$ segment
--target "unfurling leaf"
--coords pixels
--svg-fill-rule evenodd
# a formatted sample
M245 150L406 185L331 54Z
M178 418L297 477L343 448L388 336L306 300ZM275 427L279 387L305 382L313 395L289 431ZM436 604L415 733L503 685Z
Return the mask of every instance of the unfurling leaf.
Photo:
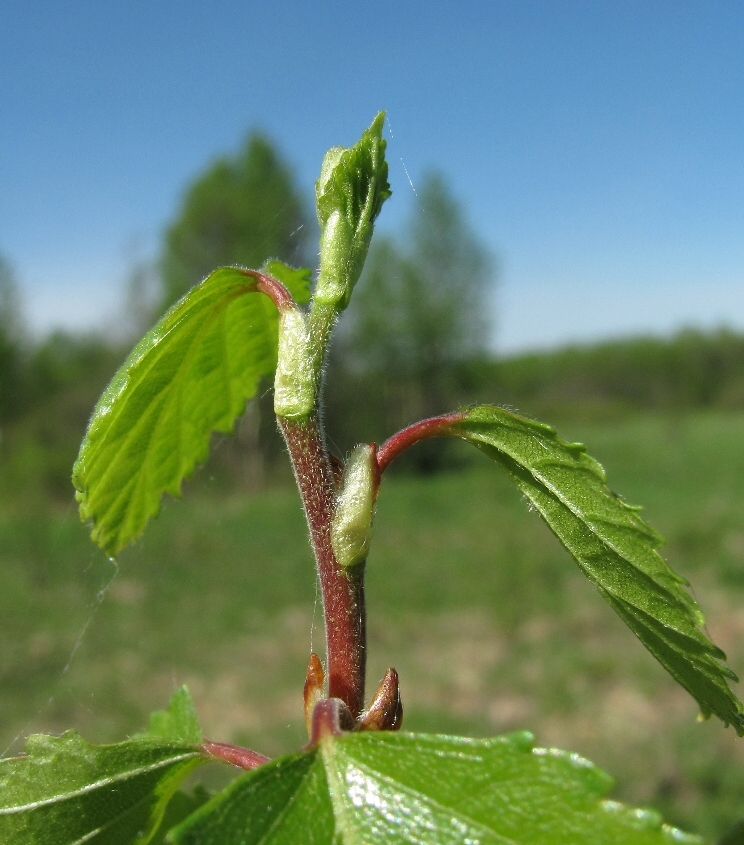
M388 178L388 167L385 157L386 142L381 138L385 114L381 112L355 145L347 149L336 147L326 153L316 185L316 207L321 229L320 254L320 273L315 294L315 302L339 310L346 308L353 289L361 274L373 231L373 224L384 202L391 194Z
M255 292L255 281L238 268L222 268L215 271L176 303L136 346L104 392L95 409L72 474L83 519L93 521L92 538L111 555L138 537L149 519L157 513L163 493L179 495L182 482L207 455L212 431L229 431L257 389L261 378L272 374L277 364L278 310L267 296ZM310 271L297 271L273 261L265 268L282 280L299 303L307 302L310 295Z
M170 833L176 845L243 845L260 842L269 845L313 845L317 843L460 845L467 842L488 845L667 845L702 842L662 823L656 812L631 809L603 798L613 783L609 776L576 755L533 747L532 737L527 732L487 740L382 732L327 736L313 749L275 760L238 779Z
M739 735L744 735L744 708L727 683L737 677L720 662L726 658L699 627L705 622L699 608L685 588L687 582L667 565L656 550L663 540L638 516L638 509L628 505L606 487L603 468L585 452L583 445L561 441L553 429L494 406L481 406L466 410L443 431L471 442L506 469L519 488L614 609L665 668L696 699L705 717L713 713L728 724L732 724Z

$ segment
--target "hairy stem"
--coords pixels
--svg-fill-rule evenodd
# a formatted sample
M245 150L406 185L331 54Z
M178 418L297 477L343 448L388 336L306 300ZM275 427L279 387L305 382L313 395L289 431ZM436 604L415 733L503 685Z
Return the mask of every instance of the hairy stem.
M317 415L306 420L298 421L279 418L280 427L287 443L306 516L317 565L325 615L328 697L343 699L355 719L363 710L366 660L366 620L364 594L364 563L344 570L337 562L331 543L331 526L336 498L332 468L324 445Z
M336 502L336 476L340 476L340 468L333 465L325 444L319 421L319 413L323 363L329 339L337 314L335 309L314 303L309 315L308 344L304 351L309 357L306 381L288 382L290 392L310 383L312 412L306 416L282 415L277 406L278 382L282 367L282 339L280 327L280 358L275 385L275 407L280 428L287 444L308 524L323 599L326 639L328 697L342 699L355 720L363 711L366 661L366 618L364 588L364 563L342 568L336 559L331 540L331 528ZM288 316L297 306L286 288L272 277L253 271L245 272L257 281L257 289L270 297L282 315ZM287 352L294 351L289 344Z
M439 436L445 436L449 434L449 426L461 420L465 415L461 412L456 412L436 417L430 418L416 423L396 433L377 449L377 462L379 471L383 472L390 463L404 451L419 442L426 439Z

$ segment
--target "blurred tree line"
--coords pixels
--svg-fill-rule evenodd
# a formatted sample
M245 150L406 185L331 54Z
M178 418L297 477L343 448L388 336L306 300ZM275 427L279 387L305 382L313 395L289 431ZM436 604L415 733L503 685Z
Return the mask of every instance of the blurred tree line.
M49 498L69 500L71 496L69 483L71 465L95 401L122 359L122 350L108 344L101 336L74 336L60 332L34 344L26 333L18 304L17 289L9 263L0 256L0 498L25 506Z
M379 442L406 423L471 402L495 402L548 418L652 409L675 413L698 407L744 408L744 336L724 330L713 333L686 331L669 340L634 339L498 359L489 352L495 265L439 173L428 173L419 187L412 216L398 237L376 236L366 270L332 346L327 374L328 402L325 412L330 444L341 455L361 440ZM94 403L132 344L167 307L218 265L260 266L267 257L278 257L297 265L315 266L317 226L287 164L267 136L253 132L236 155L219 158L187 188L154 266L138 266L132 273L126 319L133 336L117 344L101 335L56 334L33 343L24 328L10 265L0 257L0 493L6 501L71 497L70 469ZM274 422L269 383L236 426L234 437L220 437L203 477L239 488L252 488L286 476L288 470ZM437 443L426 443L415 448L401 468L427 473L445 467L455 459Z
M373 244L365 271L331 352L328 375L328 403L326 411L329 433L345 452L360 440L379 442L398 429L418 419L446 412L469 400L468 362L487 357L492 328L494 260L471 229L441 175L432 171L422 178L411 219L396 238L379 236ZM422 472L436 471L449 463L449 453L443 443L427 441L405 455L401 465Z

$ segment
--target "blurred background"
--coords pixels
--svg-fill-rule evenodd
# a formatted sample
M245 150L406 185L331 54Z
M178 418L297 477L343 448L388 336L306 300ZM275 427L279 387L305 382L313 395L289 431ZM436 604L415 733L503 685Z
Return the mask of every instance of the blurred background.
M270 255L315 268L318 245L312 186L327 147L354 143L379 109L385 109L392 198L383 210L365 275L338 330L327 372L326 422L331 445L342 456L358 441L382 440L402 424L470 402L496 402L551 423L569 440L583 440L607 468L609 481L667 538L666 558L692 581L712 636L744 674L744 78L742 6L725 2L501 2L253 3L64 4L50 1L0 7L0 649L0 752L18 752L25 733L75 728L94 741L113 741L136 731L179 683L190 685L207 735L276 755L304 743L301 692L308 652L322 647L321 613L301 510L271 412L270 383L190 482L181 501L168 500L142 539L113 562L94 548L77 516L69 473L95 400L132 345L170 304L219 264L259 265ZM382 484L369 567L370 686L393 664L401 674L407 729L488 735L529 727L541 742L587 755L617 778L615 798L657 808L674 823L715 837L744 814L744 745L718 723L696 723L696 706L637 643L503 477L475 454L433 441L413 449Z

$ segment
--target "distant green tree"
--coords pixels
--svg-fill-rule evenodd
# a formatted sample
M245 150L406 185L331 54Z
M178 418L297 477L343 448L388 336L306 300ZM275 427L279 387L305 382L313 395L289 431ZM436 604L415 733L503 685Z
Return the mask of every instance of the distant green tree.
M438 414L461 399L461 369L465 362L486 352L491 334L493 307L491 297L495 279L494 259L465 220L464 213L440 174L433 172L425 176L417 194L416 209L402 239L382 239L371 249L368 266L352 304L349 321L354 329L336 346L334 379L343 380L359 385L360 378L365 384L357 406L363 416L363 396L370 396L370 406L384 408L385 418L367 419L369 433L373 438L419 417ZM424 443L417 447L416 460L419 469L433 469L430 460L438 464L443 452ZM377 387L384 391L384 396L377 395Z
M23 366L24 362L24 334L16 284L12 268L8 261L0 255L0 424L6 423L20 414L23 408L25 399Z
M110 344L110 338L93 334L72 334L57 330L30 349L25 368L24 388L28 399L26 409L13 430L13 459L9 469L19 486L31 485L37 494L63 500L70 500L70 468L78 441L87 424L98 395L125 356L124 350Z
M422 410L436 412L440 403L448 397L439 395L444 387L438 373L451 373L453 365L487 349L491 327L489 295L493 284L493 267L490 255L469 227L458 204L450 193L441 175L432 173L424 178L407 238L401 245L391 240L384 241L372 252L370 269L357 297L359 316L356 320L355 353L364 367L404 382L421 394Z
M291 171L269 139L258 132L252 132L237 155L221 157L189 186L176 218L167 231L161 262L163 289L163 305L169 305L218 266L236 264L258 267L269 257L283 256L285 260L300 263L304 258L310 230L303 200L293 181Z

